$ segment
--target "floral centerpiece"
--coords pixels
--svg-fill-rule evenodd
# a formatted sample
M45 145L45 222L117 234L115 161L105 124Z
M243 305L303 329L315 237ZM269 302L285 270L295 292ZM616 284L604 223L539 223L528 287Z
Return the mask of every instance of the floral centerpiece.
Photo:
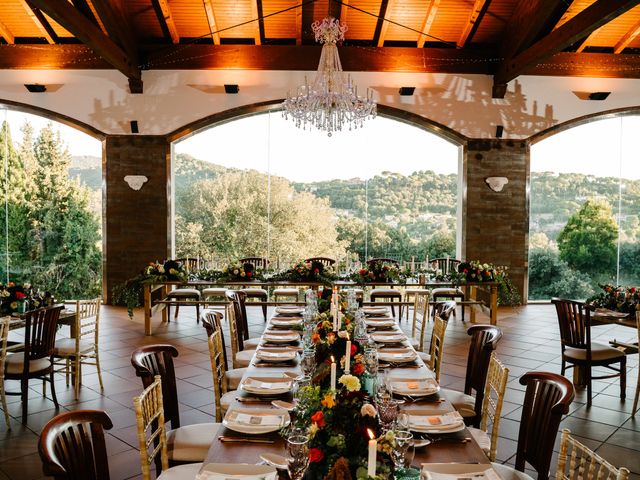
M392 282L398 280L400 277L400 269L393 263L377 260L368 263L367 267L354 272L351 279L359 283L382 282Z
M634 315L636 311L640 311L640 287L629 287L615 286L608 284L598 284L603 291L587 299L587 303L593 306L626 313Z
M469 262L463 262L458 265L458 272L450 272L450 280L452 281L456 280L464 282L479 282L496 281L505 274L506 268L486 263L482 263L478 261L473 261Z
M238 281L257 280L263 277L261 271L257 270L252 263L242 263L237 262L226 267L222 272L221 281Z
M319 282L326 285L331 284L337 277L332 266L324 266L324 264L318 261L309 262L301 261L296 263L289 269L283 272L277 273L269 279L276 281L309 282Z
M160 283L168 281L186 281L188 278L188 274L185 268L181 263L174 260L167 260L164 262L151 262L144 268L140 274L115 287L113 291L113 299L115 304L123 304L127 306L129 316L133 318L133 308L142 305L143 288L145 283Z

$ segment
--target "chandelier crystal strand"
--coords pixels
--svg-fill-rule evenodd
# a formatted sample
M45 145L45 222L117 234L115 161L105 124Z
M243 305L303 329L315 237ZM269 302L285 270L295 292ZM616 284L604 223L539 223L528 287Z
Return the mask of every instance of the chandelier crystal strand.
M322 131L326 131L329 137L333 132L340 131L347 126L349 130L361 127L365 120L376 117L376 104L373 98L373 92L368 90L365 97L359 96L350 76L343 73L336 42L344 40L344 34L347 30L346 24L342 24L336 19L328 17L321 22L315 22L311 25L317 41L323 44L320 60L316 76L311 86L305 81L305 85L299 87L295 95L289 94L283 104L283 115L285 119L291 117L297 127L306 129L308 125Z

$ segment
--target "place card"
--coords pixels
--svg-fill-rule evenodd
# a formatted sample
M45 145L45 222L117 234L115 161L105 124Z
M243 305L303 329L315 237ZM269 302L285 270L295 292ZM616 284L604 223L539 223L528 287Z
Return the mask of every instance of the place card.
M274 415L254 415L241 413L237 413L234 420L237 423L248 425L275 426L279 426L282 422L282 416Z

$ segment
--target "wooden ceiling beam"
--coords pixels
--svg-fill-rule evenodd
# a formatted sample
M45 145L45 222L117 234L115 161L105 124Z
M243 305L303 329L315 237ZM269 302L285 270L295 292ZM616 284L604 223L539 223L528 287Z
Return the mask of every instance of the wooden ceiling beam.
M79 10L81 11L83 15L93 22L96 26L100 26L97 18L95 13L92 8L86 0L72 0L73 5Z
M168 0L152 0L152 5L156 14L159 23L164 35L172 44L177 44L181 41L172 15Z
M595 38L602 27L593 32L582 40L578 46L575 51L577 53L582 53L593 39Z
M300 29L301 45L315 45L315 37L311 25L314 21L315 8L315 3L302 0L302 9L299 9L301 14L300 23Z
M640 33L640 21L638 21L631 29L626 32L622 38L618 41L614 47L614 54L620 54Z
M494 76L494 97L497 97L506 90L507 83L528 70L545 61L552 56L586 37L600 27L639 4L640 0L596 0L595 2L571 19L513 58L505 58L499 66Z
M376 26L372 42L373 46L382 47L384 43L384 38L388 27L388 23L385 19L389 8L389 5L393 3L393 0L381 0L380 8Z
M141 87L141 70L124 51L70 3L66 0L30 0L35 6L41 9L86 45L134 82L134 86Z
M343 9L348 8L344 4L345 2L348 6L348 0L343 0L342 3L338 1L334 0L329 0L328 12L328 16L341 20L343 11Z
M27 0L20 0L20 2L31 19L40 31L42 35L47 41L50 44L54 44L58 43L58 39L57 35L49 23L40 10Z
M210 30L212 40L215 45L220 45L220 34L216 33L219 27L218 26L212 2L212 0L203 0L203 4L205 11L205 13L209 27L209 32Z
M9 28L2 22L0 22L0 36L9 44L14 44L15 42L15 38L13 34Z
M137 43L132 33L132 29L122 0L91 0L94 8L108 36L117 44L125 50L133 63L138 64L138 52Z
M303 31L303 6L296 8L295 12L296 18L295 26L296 36L296 45L302 45Z
M255 45L262 45L264 37L264 21L262 17L262 0L251 0L251 4L252 20L256 20L254 30L254 41Z
M429 32L434 20L441 0L429 0L425 17L421 30L422 33L419 36L417 43L418 48L424 48L424 45L428 37Z
M469 43L470 43L475 33L491 3L491 0L476 0L474 4L467 23L457 43L458 48L464 48Z

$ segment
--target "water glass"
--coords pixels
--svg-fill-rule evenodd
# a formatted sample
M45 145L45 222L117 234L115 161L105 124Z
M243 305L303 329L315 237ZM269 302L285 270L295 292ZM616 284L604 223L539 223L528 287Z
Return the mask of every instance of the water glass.
M304 375L310 377L312 376L316 367L315 348L311 347L312 348L304 348L301 363L301 367Z
M295 431L287 438L286 445L288 456L287 460L288 466L288 472L291 480L301 480L304 476L309 464L309 437L299 431Z
M378 353L377 349L374 344L373 346L367 345L364 350L364 362L367 373L371 375L377 375L379 366L378 359Z
M302 375L294 379L292 387L292 394L295 402L299 400L299 395L302 389L311 385L311 377L306 375Z
M396 430L394 433L394 444L391 456L394 464L394 469L397 471L410 465L413 459L415 452L413 445L413 434L407 430ZM412 453L408 453L410 449ZM408 465L406 464L408 459Z
M390 430L396 420L399 413L399 409L401 402L392 398L392 396L386 392L380 393L375 397L375 404L378 414L382 430L385 432Z

